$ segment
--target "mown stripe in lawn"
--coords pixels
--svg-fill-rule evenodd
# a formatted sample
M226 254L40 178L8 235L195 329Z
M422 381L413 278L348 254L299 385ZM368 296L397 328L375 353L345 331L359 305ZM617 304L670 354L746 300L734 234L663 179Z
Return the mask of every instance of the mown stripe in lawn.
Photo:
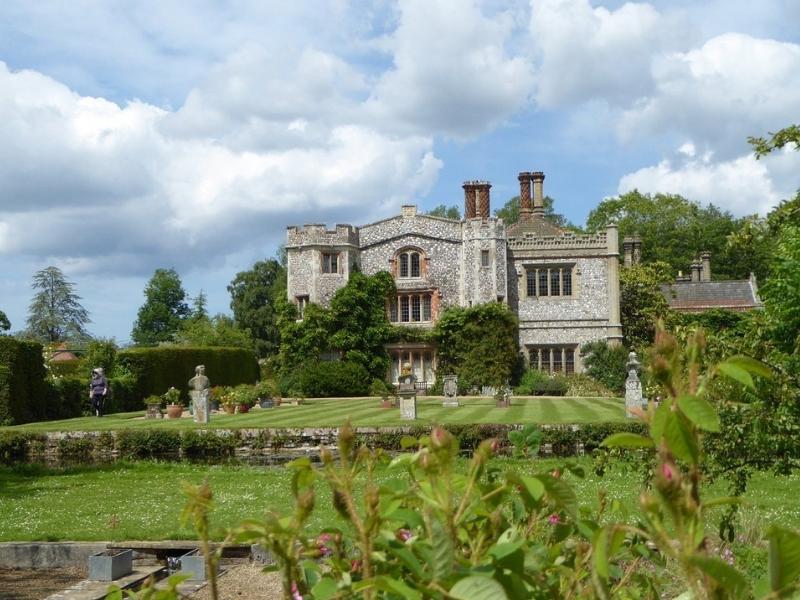
M560 401L567 405L573 413L573 419L575 422L592 421L597 421L601 420L599 413L587 403L577 401L572 398L565 398Z

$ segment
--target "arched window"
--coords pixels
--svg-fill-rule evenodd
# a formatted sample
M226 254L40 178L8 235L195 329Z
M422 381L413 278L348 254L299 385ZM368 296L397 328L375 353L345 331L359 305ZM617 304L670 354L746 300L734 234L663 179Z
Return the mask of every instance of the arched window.
M421 276L421 256L420 252L413 250L407 250L397 254L398 268L398 278L417 278Z

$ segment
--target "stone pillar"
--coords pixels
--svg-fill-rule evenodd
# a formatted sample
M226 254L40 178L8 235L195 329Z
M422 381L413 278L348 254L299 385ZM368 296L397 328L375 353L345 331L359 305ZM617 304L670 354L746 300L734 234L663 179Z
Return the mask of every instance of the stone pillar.
M464 219L476 218L476 188L473 182L467 181L462 185L465 195L465 200Z
M545 176L543 172L534 172L530 174L533 184L533 204L532 213L534 217L540 218L544 216L544 209L543 200L544 196L543 191L543 183Z
M642 242L640 236L633 236L633 244L632 263L635 265L640 264L641 260L642 250Z
M702 274L702 264L696 261L691 264L691 282L700 282Z
M194 421L199 424L208 424L210 419L209 394L209 389L205 389L203 390L191 390L189 393L193 407L193 411Z
M520 172L518 178L520 185L520 221L526 221L530 219L532 210L531 195L531 173L527 172Z
M703 251L700 256L702 263L701 281L711 281L711 265L710 263L711 253L707 251Z
M490 218L490 192L491 184L487 182L481 182L476 185L477 191L477 203L476 216L486 220Z
M637 416L637 412L643 409L644 403L641 383L638 376L638 369L640 365L635 352L630 352L628 361L626 367L628 371L628 376L625 383L625 399L626 417L633 418Z
M626 236L623 241L624 267L631 267L633 264L633 251L634 241L632 237Z
M457 387L457 375L446 375L444 378L443 390L444 394L443 407L458 407L459 405Z
M608 343L611 345L619 345L622 341L622 330L620 314L620 294L619 271L619 251L618 228L614 222L607 225L607 270L608 300L608 317L609 321L608 328Z

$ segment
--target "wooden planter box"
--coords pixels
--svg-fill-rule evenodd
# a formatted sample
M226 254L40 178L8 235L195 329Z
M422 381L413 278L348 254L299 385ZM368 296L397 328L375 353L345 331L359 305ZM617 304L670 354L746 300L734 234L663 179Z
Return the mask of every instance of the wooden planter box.
M125 550L108 550L94 554L89 557L89 570L88 579L98 581L112 581L130 574L133 570L132 566L133 550L129 549Z

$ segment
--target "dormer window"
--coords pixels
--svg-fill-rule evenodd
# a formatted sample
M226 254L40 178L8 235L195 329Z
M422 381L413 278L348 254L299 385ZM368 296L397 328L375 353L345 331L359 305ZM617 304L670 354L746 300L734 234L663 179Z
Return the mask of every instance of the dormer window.
M399 263L398 276L400 278L416 278L420 277L420 253L416 251L406 251L399 254L397 258Z

